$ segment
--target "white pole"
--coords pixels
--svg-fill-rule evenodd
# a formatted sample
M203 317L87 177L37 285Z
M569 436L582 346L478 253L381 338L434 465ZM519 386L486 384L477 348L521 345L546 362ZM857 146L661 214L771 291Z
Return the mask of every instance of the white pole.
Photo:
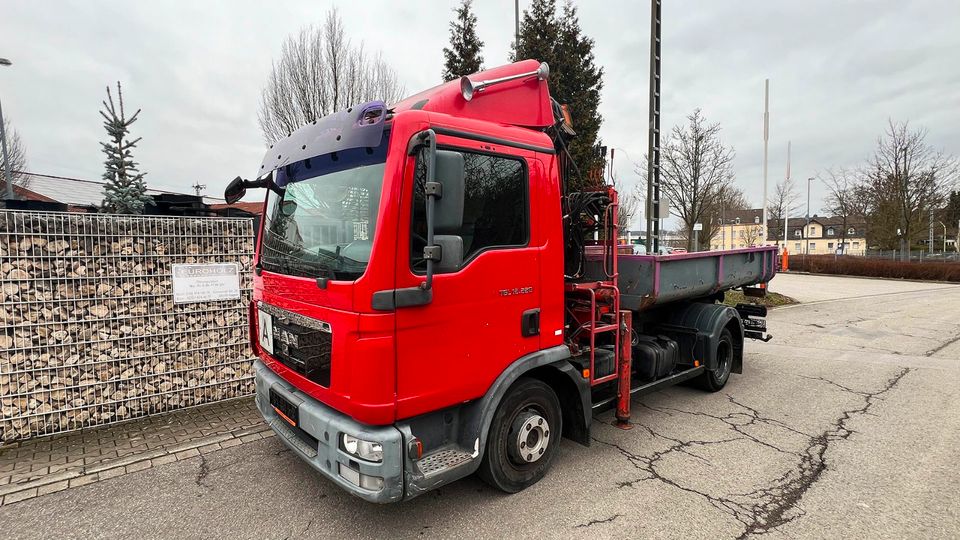
M515 0L515 49L519 49L519 34L520 30L519 17L519 0Z
M784 251L787 251L788 233L788 221L790 208L789 207L789 199L783 209L784 215L784 221L783 225L784 229ZM788 187L791 176L791 141L788 141L788 150L787 161L786 178L784 187Z
M762 218L763 236L766 240L767 222L767 201L768 193L767 189L768 179L768 149L769 127L769 79L765 79L764 100L764 118L763 137L764 141L763 156L763 187Z
M810 216L810 188L813 177L808 178L807 201L806 220L806 229L802 235L805 241L804 252L805 255L809 253L809 243L810 245L808 234L809 234Z

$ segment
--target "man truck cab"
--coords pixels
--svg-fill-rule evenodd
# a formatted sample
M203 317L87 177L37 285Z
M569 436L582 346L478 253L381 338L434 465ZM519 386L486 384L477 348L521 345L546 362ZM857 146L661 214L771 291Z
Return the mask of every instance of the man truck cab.
M548 132L561 122L548 93L546 65L527 60L441 85L389 107L380 101L363 104L312 122L268 148L255 181L236 179L226 190L227 201L236 201L251 187L267 187L250 309L251 345L256 355L256 404L268 423L311 466L346 490L371 502L390 502L414 496L479 470L485 480L510 493L535 483L548 469L562 434L586 445L596 391L611 388L591 372L616 355L612 342L590 341L587 363L572 361L585 350L573 341L608 325L618 336L628 328L615 321L619 310L602 307L616 294L615 275L602 278L611 284L594 301L592 323L571 319L570 276L565 274L567 223L560 145ZM738 313L726 307L716 322L742 336ZM685 377L708 373L699 362ZM739 358L731 358L725 372L739 369ZM632 342L629 332L615 343Z

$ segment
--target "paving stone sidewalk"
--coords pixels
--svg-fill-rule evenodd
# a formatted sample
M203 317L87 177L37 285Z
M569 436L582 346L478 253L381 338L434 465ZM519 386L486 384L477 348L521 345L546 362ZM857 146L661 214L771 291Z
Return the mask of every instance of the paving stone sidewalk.
M273 435L258 413L252 397L245 397L116 424L18 442L0 447L0 506L134 472L178 460L268 437Z

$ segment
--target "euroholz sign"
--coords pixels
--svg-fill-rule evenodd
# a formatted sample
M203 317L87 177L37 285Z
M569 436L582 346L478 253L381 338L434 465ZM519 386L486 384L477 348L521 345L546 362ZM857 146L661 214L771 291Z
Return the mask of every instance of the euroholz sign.
M239 265L235 263L214 263L210 264L172 264L172 289L175 304L194 303L212 301L235 300L240 299L240 286Z

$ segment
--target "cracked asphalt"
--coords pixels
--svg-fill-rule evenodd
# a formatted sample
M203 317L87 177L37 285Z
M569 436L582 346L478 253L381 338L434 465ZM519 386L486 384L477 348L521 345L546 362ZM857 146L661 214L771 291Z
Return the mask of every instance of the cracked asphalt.
M960 441L960 286L801 275L780 275L771 287L806 303L772 310L768 322L775 339L769 343L748 342L744 375L734 376L723 391L710 395L689 387L676 387L633 401L632 431L613 427L611 412L596 417L590 449L564 440L552 471L541 483L519 494L505 497L472 477L408 502L387 506L370 505L346 495L304 465L274 437L0 508L0 528L7 537L185 537L284 538L317 537L366 538L385 537L418 538L536 536L546 537L783 538L863 537L878 538L957 538L960 534L960 473L955 463Z

